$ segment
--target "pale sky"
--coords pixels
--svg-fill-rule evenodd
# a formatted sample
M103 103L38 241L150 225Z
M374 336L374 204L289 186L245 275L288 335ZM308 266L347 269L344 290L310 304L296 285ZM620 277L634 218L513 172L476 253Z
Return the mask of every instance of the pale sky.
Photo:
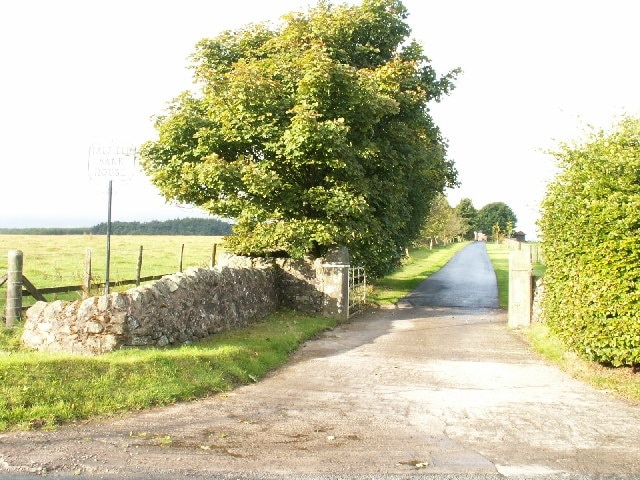
M155 137L152 116L161 113L167 102L192 85L188 58L198 40L254 22L273 20L292 10L307 10L308 0L224 0L25 0L0 3L0 130L1 180L0 227L45 226L90 226L107 220L107 181L88 178L88 148L95 143L140 144ZM635 0L446 0L405 0L413 37L421 42L439 74L459 66L463 71L452 94L432 106L432 114L449 142L449 156L456 162L461 186L447 194L452 207L462 198L470 198L476 208L500 200L513 208L519 220L515 227L535 239L539 203L554 172L554 159L543 152L559 142L582 138L587 125L609 127L623 114L640 115L640 63L638 59L640 3ZM112 221L141 221L203 215L196 209L168 205L140 172L127 182L113 182Z

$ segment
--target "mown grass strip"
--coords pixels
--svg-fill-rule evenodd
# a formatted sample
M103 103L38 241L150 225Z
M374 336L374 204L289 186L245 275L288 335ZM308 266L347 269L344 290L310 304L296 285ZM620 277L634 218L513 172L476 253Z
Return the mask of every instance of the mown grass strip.
M504 244L487 243L486 246L487 252L492 263L496 275L498 291L499 306L502 308L508 308L509 298L509 250Z
M0 339L0 430L20 428L50 428L58 424L100 415L113 414L199 398L260 379L269 371L285 363L290 355L300 344L334 325L335 320L293 312L284 311L273 314L250 327L216 335L196 344L174 348L135 350L122 350L97 357L86 357L28 352L16 348L15 341L17 334L4 332Z

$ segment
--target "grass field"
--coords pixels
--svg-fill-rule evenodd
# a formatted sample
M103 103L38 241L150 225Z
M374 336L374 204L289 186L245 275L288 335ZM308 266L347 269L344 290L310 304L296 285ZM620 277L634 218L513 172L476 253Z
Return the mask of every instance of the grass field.
M0 278L7 272L7 254L9 250L21 250L23 254L23 274L38 288L78 285L83 283L85 259L87 249L91 250L92 275L94 283L104 282L106 267L106 235L0 235ZM121 280L135 279L140 246L144 247L141 276L159 275L178 272L181 250L184 244L183 269L192 266L209 266L214 244L218 244L218 253L224 237L206 236L111 236L110 283L114 284ZM49 302L58 299L69 300L80 298L81 292L64 294L52 294L46 297ZM4 315L5 291L4 285L0 290L0 309ZM24 305L34 304L34 298L27 296L24 300ZM130 284L123 289L131 288Z

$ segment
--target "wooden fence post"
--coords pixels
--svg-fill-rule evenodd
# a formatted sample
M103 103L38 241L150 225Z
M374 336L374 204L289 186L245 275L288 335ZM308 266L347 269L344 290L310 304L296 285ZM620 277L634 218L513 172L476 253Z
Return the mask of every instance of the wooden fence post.
M143 245L139 245L139 252L137 264L136 277L136 286L139 286L140 284L141 273L142 263L143 249Z
M213 244L212 255L210 265L211 269L212 268L216 265L216 261L217 245L216 243Z
M7 292L6 303L6 328L12 328L17 320L21 318L22 300L22 281L23 259L23 252L19 250L13 250L8 252Z
M84 294L84 298L88 298L91 294L92 265L91 260L91 249L86 249L85 257L84 272L84 283L83 288Z
M184 244L181 245L181 246L179 262L179 272L182 272L183 270L183 260Z

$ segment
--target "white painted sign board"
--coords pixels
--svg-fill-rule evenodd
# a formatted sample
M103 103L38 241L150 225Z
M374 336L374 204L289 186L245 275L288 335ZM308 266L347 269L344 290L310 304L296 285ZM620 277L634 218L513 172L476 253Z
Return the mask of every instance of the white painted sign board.
M125 180L129 179L135 174L136 146L104 145L92 145L89 150L88 172L91 179L117 180Z

